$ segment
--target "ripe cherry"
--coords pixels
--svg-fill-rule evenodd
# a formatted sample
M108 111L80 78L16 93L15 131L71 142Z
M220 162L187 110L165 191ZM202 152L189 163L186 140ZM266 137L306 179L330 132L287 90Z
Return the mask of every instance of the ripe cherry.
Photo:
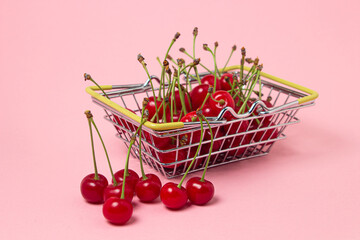
M104 202L103 209L103 214L106 219L111 223L121 225L126 223L131 218L133 210L133 207L131 203L123 199L121 199L116 197L112 197L108 199Z
M141 178L137 184L136 185L136 194L141 202L151 202L158 198L160 194L161 185L156 181L150 178L145 179L145 180Z
M192 136L191 138L191 133L180 135L180 137L184 144L185 145L197 143L200 141L201 135L201 131L199 130L195 130L197 131L193 131ZM182 117L180 121L183 122L188 122L199 121L199 119L196 113L196 111L191 111L193 112L190 112L183 117Z
M136 183L139 181L139 175L134 171L130 169L128 169L128 176L126 176L126 186L128 186L135 190ZM119 183L123 182L123 178L125 169L123 169L118 171L114 174L115 180Z
M209 104L215 114L218 115L223 108L228 107L232 107L233 109L235 108L235 104L234 100L231 95L227 92L222 90L219 90L212 94L212 98L209 98Z
M224 136L223 131L222 131L219 129L218 131L217 128L212 128L212 131L214 135L213 140L213 145L212 152L214 152L219 151L223 141L225 140L216 140L219 138ZM209 153L211 142L203 144L203 145L201 149L201 155ZM211 140L211 136L210 131L208 131L208 130L204 132L204 141Z
M232 89L232 86L230 85L234 84L234 82L233 75L229 73L224 73L221 77L220 82L219 80L221 87L221 89L227 91Z
M98 174L98 180L95 179L95 174L93 173L94 174L90 174L83 178L80 185L81 193L83 197L87 202L92 203L102 203L104 202L103 195L105 189L108 185L108 183L107 178L100 174Z
M231 148L235 148L240 146L243 145L249 144L251 141L251 135L247 134L245 135L237 136L233 138L229 138L225 139L223 147L223 149ZM246 149L246 147L242 147L244 148L239 148L229 151L228 152L228 156L235 156L235 154L239 156L240 155L244 153Z
M136 128L133 124L128 122L123 118L118 117L117 115L113 115L113 120L112 118L113 122L114 122L123 127L126 129L129 129L131 131L135 131L136 129ZM134 111L128 108L125 108L129 111L135 114L137 114ZM115 127L117 130L121 130L120 129L119 127L115 125ZM124 132L123 130L120 131Z
M208 92L209 86L210 85L204 84L203 84L196 86L190 93L191 100L192 102L193 109L198 109L202 104Z
M176 146L171 144L170 144L163 150L168 150L172 149L175 151L163 152L158 152L158 154L160 162L166 164L165 166L164 164L164 168L169 168L173 169L173 168L182 166L184 164L182 163L177 163L179 162L186 159L186 151L185 153L184 149L180 150L176 150ZM170 164L173 163L175 164Z
M155 115L156 111L155 101L153 96L151 96L150 98L149 96L149 101L145 109L147 109L149 113L148 117L149 121ZM158 100L156 97L156 102L158 110L158 115L159 119L161 119L163 115L163 111L162 106L160 107L162 100ZM155 120L156 122L156 117Z
M165 150L171 143L171 138L169 137L157 137L157 136L143 130L142 134L146 135L145 136L146 141L161 150Z
M207 203L213 198L214 194L214 186L210 181L206 180L201 181L201 177L193 177L188 180L186 184L186 189L187 195L191 203L195 204L196 205L203 205Z
M171 209L179 209L185 206L187 202L188 198L187 196L186 189L183 187L179 188L176 183L171 182L167 182L161 189L160 196L161 200L165 206Z
M202 113L205 117L215 117L218 115L216 114L215 114L213 110L209 105L210 104L206 104L203 106Z
M201 84L206 84L210 86L214 86L215 85L214 82L214 75L210 74L205 76L201 79ZM222 88L221 84L220 79L217 79L216 90L221 90Z
M254 141L257 142L264 141L272 139L276 139L278 137L279 133L276 127L271 129L269 129L256 132L254 137ZM270 127L271 127L275 126L275 124L265 119L261 125L261 128ZM265 144L266 145L272 144L275 141L272 141Z
M154 182L161 186L162 186L162 183L160 179L157 175L149 173L145 175L147 176L146 177L150 179Z
M104 191L104 201L105 201L111 197L116 197L120 198L121 197L122 187L122 183L121 183L116 186L115 186L112 184L108 185L106 189ZM128 187L127 183L126 181L125 190L125 200L126 200L130 202L132 201L134 193L133 189L129 186Z
M181 111L180 110L175 113L173 113L173 121L171 119L171 114L170 109L167 109L166 114L166 121L168 122L178 122L180 119L180 115Z
M180 111L182 109L182 105L179 91L177 90L173 93L175 94L174 97L175 102L177 110ZM191 111L191 109L190 105L191 105L189 101L189 97L183 92L184 96L184 101L186 108L187 111ZM172 94L169 95L172 96ZM171 100L171 97L170 98Z

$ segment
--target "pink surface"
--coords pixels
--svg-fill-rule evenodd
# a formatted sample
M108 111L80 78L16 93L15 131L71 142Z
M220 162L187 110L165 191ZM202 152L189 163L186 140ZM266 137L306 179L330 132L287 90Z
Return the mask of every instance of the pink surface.
M360 62L359 1L302 1L298 3L287 1L221 1L149 1L145 2L99 1L17 1L1 0L0 5L0 79L2 88L0 142L1 162L0 239L241 239L360 239L360 179L358 109L359 82L357 72ZM163 56L170 41L176 31L183 33L170 54L181 57L177 50L181 46L191 49L192 28L199 27L198 51L204 62L210 62L207 54L202 51L201 43L219 41L219 61L224 62L233 44L247 47L248 56L259 56L264 65L264 71L317 90L321 94L315 107L304 109L298 115L303 122L287 129L288 138L275 145L270 156L211 169L206 176L215 184L216 194L210 205L203 207L191 206L181 211L168 211L161 203L143 204L135 200L133 218L127 226L118 227L108 224L103 218L100 205L90 205L84 202L79 191L80 180L92 170L88 125L83 113L85 109L91 109L105 140L115 169L123 168L126 149L114 135L114 128L102 119L103 111L93 104L84 90L89 83L83 81L83 73L88 72L102 84L122 84L143 82L146 76L135 56L140 52L145 56L152 74L160 74L156 56ZM96 148L100 172L111 178L98 140ZM131 167L139 172L139 162L132 159ZM237 65L240 54L237 50L232 62Z

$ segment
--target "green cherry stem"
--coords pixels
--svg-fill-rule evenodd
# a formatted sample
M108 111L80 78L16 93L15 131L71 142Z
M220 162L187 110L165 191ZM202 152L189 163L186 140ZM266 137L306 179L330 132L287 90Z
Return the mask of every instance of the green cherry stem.
M135 133L131 138L127 154L125 165L124 173L123 178L122 188L121 197L119 198L124 199L125 197L125 190L126 178L128 174L128 171L129 159L132 146L134 143L136 138L135 135Z
M200 116L199 119L201 126L201 135L202 137L200 138L199 145L193 159L190 164L182 178L177 186L177 187L181 189L182 184L184 181L188 173L192 167L195 161L196 157L197 157L201 147L203 139L203 122Z
M110 98L101 87L101 86L97 84L95 80L93 80L90 74L84 73L84 77L85 81L88 80L94 83L103 93L109 100Z
M213 88L214 94L216 90L217 76L217 69L215 56L213 52L208 46L207 44L203 44L203 48L205 51L209 51L211 54L213 58L214 64L214 73L213 71L214 79L214 90Z
M143 165L141 152L142 150L141 144L142 138L142 125L144 124L140 124L139 129L140 127L139 134L139 155L140 165L142 177L143 180L146 180L147 178L144 171ZM147 101L143 101L142 113L141 118L141 123L143 123L145 108L148 102ZM146 118L147 120L147 117Z
M194 57L189 54L189 52L188 54L184 48L180 48L179 51L182 52L193 60L195 60L195 58L192 58ZM207 71L212 74L214 73L206 67L201 63L198 64L205 69Z
M92 116L91 112L89 111L91 110L86 110L85 113L86 116L88 121L90 134L91 142L92 153L93 157L94 171L95 175L94 179L97 180L99 180L97 167L95 155L94 144L93 138L92 127L90 119Z
M113 181L114 186L118 186L116 185L118 184L114 176L113 172L109 158L108 153L105 146L104 142L98 129L93 119L93 117L90 117L89 119L94 127L98 135L104 149L104 153L105 152L109 167Z
M212 151L213 147L213 133L210 125L208 120L203 116L202 117L205 122L206 120L206 122L208 126L211 138L211 143L209 151L209 153L206 163L203 173L202 177L200 181L203 182L204 182L206 172L209 164Z
M227 60L227 61L221 71L220 73L221 75L228 64L234 52L235 50L236 52L237 47L235 44L232 48L230 55Z
M138 60L142 65L144 69L145 70L150 82L152 91L153 93L155 107L156 111L155 115L156 115L157 122L159 122L158 110L159 108L157 106L156 96L152 81L151 77L146 66L146 64L144 60L144 57L140 54L138 54L137 58Z

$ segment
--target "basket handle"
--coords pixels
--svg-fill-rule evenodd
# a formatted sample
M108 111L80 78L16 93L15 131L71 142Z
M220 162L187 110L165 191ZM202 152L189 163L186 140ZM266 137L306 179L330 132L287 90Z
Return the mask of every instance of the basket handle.
M310 94L310 95L297 99L299 105L300 104L301 104L309 102L314 100L320 95L315 91L300 85L288 81L271 75L263 72L260 72L260 75L266 78L270 79L274 81L288 86L304 92ZM234 65L221 70L223 71L238 70L242 66L238 65ZM249 71L250 69L249 67L245 66L244 65L244 70Z

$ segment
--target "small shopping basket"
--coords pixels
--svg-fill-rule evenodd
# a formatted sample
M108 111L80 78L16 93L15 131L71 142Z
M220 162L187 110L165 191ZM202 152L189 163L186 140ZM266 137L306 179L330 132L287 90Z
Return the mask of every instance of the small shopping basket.
M300 109L314 105L314 101L318 96L317 92L291 82L261 72L261 82L263 99L271 99L273 107L269 107L261 100L253 102L247 113L237 115L232 108L224 108L217 117L207 118L211 127L214 138L214 145L209 162L208 167L212 167L261 156L267 155L277 141L286 137L284 133L286 127L300 122L296 115ZM141 144L141 158L144 163L158 171L168 178L172 178L184 174L194 157L199 141L194 141L195 137L201 131L200 122L188 122L154 123L147 121L143 126ZM113 124L117 132L116 136L120 138L128 148L132 136L140 124L143 97L152 97L152 91L150 85L150 79L154 83L160 81L156 76L152 76L143 84L115 85L105 85L101 87L110 98L105 97L98 87L92 86L86 88L87 93L91 95L92 101L103 108L106 114L104 119ZM192 167L190 172L198 171L204 169L209 151L210 140L204 139L199 152ZM132 156L139 159L139 135L130 149ZM224 71L238 74L239 66L225 68ZM165 139L171 139L172 143L170 147L159 144ZM194 79L188 79L189 84L194 87L199 83ZM181 139L185 134L189 140L188 144L183 145ZM234 120L227 121L224 114L231 114ZM204 124L204 132L209 129L208 125ZM249 71L249 67L244 67L244 71ZM272 124L260 124L265 121ZM238 131L229 131L235 127ZM239 131L238 130L245 127L245 130ZM159 91L158 86L155 91ZM186 80L184 76L184 85Z

